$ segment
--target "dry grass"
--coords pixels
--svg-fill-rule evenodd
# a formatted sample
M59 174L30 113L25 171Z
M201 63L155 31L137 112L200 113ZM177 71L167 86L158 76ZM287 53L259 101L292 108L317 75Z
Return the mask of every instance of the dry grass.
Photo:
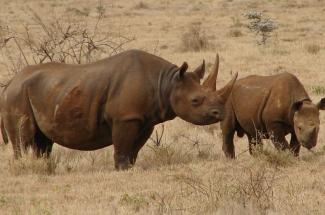
M229 36L234 37L239 37L243 36L243 34L240 29L231 29L229 32Z
M318 53L321 49L321 47L317 44L307 44L305 47L307 52L311 54L318 54Z
M213 46L206 33L202 28L200 24L193 24L195 25L191 25L187 31L182 35L181 42L181 50L184 51L202 51L207 50L213 48Z
M225 158L221 149L222 140L218 125L203 127L194 126L177 119L164 124L166 129L158 147L155 143L155 133L141 151L136 166L129 171L116 172L113 167L112 147L92 152L83 152L71 150L55 145L53 155L50 159L35 160L31 155L14 162L11 146L0 144L0 214L256 214L322 214L325 209L325 149L324 145L325 137L324 127L325 115L321 113L321 127L318 144L312 152L302 149L300 159L295 158L286 152L277 152L267 140L263 149L254 156L249 156L247 139L235 139L237 159L232 161ZM103 1L100 5L84 0L53 1L37 0L26 3L26 1L8 1L0 7L0 38L6 30L6 22L14 32L25 32L22 23L28 24L36 35L42 32L40 28L35 28L35 23L25 5L36 11L45 23L51 23L54 19L48 14L55 14L64 23L73 23L80 24L80 20L86 20L88 27L92 28L97 24L99 10L103 15L101 30L97 36L102 37L107 32L117 35L127 35L134 39L123 48L138 48L155 53L177 64L187 61L193 67L201 62L202 58L206 59L207 64L214 62L215 53L219 52L221 59L218 88L231 78L230 70L239 71L240 77L255 74L267 75L287 71L296 74L315 101L324 96L325 70L325 58L323 33L325 4L321 1L312 0L307 3L300 1L270 1L266 0L232 1L227 0L203 1L196 3L187 0L165 1L123 1L109 2ZM277 34L264 46L257 46L255 36L245 27L242 13L252 10L263 11L278 24ZM0 55L2 80L7 79L7 67L2 63L10 63L10 59ZM12 52L12 61L24 61L24 57L14 52L17 47ZM26 52L26 57L31 60L32 53ZM199 26L192 33L190 26ZM237 30L243 35L234 37L240 33L228 33ZM158 138L162 128L157 126ZM316 45L309 52L307 47ZM102 58L107 54L103 53L97 57Z
M146 3L142 2L137 3L134 7L136 9L149 9L149 7Z

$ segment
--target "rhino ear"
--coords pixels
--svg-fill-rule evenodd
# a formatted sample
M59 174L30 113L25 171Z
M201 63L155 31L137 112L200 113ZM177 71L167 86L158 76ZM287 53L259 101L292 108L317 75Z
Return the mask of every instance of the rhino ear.
M209 89L213 91L216 91L216 82L218 74L219 62L219 56L217 53L216 57L215 64L212 70L209 75L203 83L203 87Z
M293 103L292 107L293 113L297 111L299 111L303 104L303 101L297 101Z
M317 103L316 107L317 106L319 110L325 110L325 98L323 98Z
M179 69L177 76L178 80L182 80L186 71L187 71L188 67L187 61L186 63L185 61Z
M230 95L230 94L232 91L234 85L238 76L238 75L237 71L231 81L227 83L224 87L219 90L217 90L217 93L220 98L222 103L226 103L227 100Z
M199 78L200 79L202 79L204 77L205 71L205 62L203 59L203 63L193 71Z

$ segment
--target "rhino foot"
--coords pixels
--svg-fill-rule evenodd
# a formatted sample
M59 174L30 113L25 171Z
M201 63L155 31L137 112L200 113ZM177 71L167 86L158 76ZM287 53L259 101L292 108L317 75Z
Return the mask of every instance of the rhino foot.
M131 168L132 166L132 164L131 164L128 156L115 156L115 169L119 171L122 170L126 170Z

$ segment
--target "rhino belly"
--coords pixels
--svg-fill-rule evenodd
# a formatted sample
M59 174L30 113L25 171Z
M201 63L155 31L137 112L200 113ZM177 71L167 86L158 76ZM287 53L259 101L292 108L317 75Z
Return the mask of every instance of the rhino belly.
M260 133L265 133L265 127L262 119L262 115L265 103L267 99L268 94L266 89L260 88L262 89L251 87L242 86L237 88L237 92L233 93L233 100L236 118L241 128L248 134L252 136L255 136Z
M43 112L39 112L34 110L34 118L38 127L44 134L46 136L53 141L58 144L64 146L68 148L82 150L94 150L102 148L108 146L112 144L112 131L111 127L108 123L104 122L100 123L88 114L82 114L78 111L74 112L76 114L71 114L71 112L67 111L56 116L51 114L51 116Z
M94 150L98 149L103 148L112 144L112 134L110 126L103 125L92 131L90 131L85 125L81 125L74 127L66 126L54 123L53 126L46 122L46 125L40 124L40 128L43 133L50 139L51 139L56 143L65 147L73 149L82 150ZM69 127L69 129L66 128Z

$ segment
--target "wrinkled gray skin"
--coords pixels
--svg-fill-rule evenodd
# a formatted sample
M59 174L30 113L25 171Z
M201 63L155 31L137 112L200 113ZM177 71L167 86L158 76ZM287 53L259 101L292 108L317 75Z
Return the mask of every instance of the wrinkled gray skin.
M301 145L309 149L316 146L320 123L319 118L319 110L324 110L325 106L325 98L321 99L317 104L313 104L303 86L297 78L297 77L289 73L283 73L271 76L251 76L238 80L235 84L232 92L226 104L226 114L225 118L221 123L223 138L223 150L226 156L231 158L235 158L235 150L233 141L234 133L241 137L246 134L249 141L249 150L252 154L252 145L260 144L262 138L271 138L276 148L284 150L289 148L298 157ZM290 145L284 137L290 133L291 135Z

